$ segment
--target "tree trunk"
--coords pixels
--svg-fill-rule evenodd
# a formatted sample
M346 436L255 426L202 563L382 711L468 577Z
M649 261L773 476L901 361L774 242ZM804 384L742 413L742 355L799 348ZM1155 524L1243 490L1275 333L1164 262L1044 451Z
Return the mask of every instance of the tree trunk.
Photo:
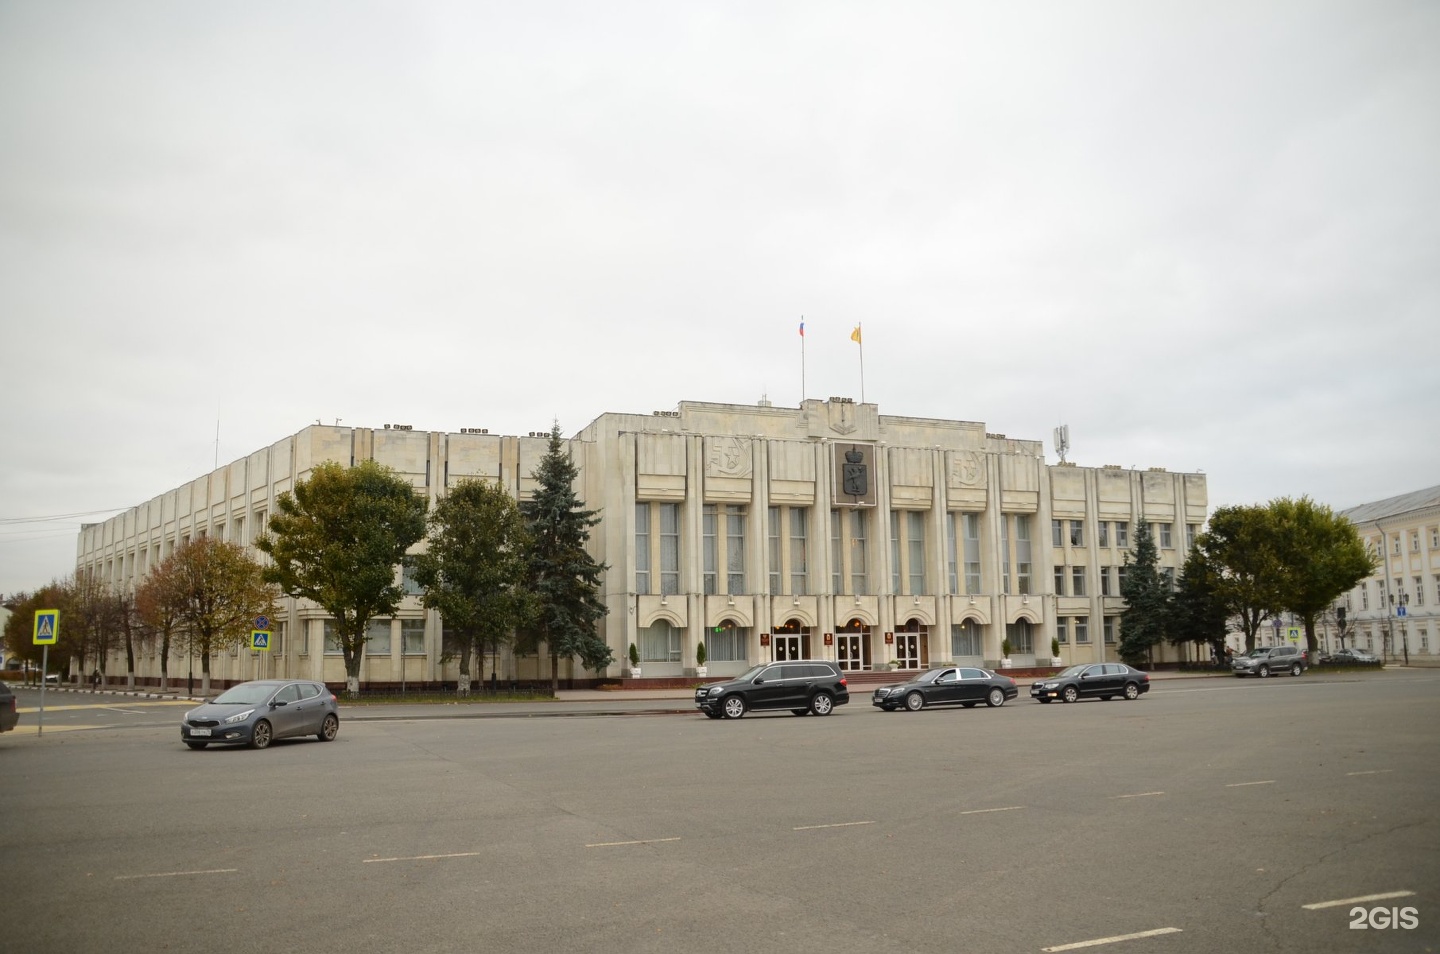
M472 644L467 638L461 646L457 684L457 696L464 697L469 695L471 686L470 671L470 666L472 654Z

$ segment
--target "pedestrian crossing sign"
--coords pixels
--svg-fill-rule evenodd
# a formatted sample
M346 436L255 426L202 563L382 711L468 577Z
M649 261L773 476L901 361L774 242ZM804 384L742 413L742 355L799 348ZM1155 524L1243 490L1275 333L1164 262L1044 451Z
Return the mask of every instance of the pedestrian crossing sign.
M33 641L35 645L50 645L57 643L58 631L58 609L42 609L35 612L34 636Z
M250 649L257 651L261 650L268 651L270 648L270 644L271 630L251 630L251 642Z

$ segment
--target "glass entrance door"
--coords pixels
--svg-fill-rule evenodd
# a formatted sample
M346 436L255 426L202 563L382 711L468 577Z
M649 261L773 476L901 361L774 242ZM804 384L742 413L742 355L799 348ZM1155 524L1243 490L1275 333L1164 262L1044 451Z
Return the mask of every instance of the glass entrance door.
M837 661L840 669L852 671L859 670L863 667L862 659L861 640L860 635L850 635L841 633L836 635L837 655Z
M895 636L895 653L901 669L921 669L920 648L920 635L915 633L897 632Z
M780 661L801 659L801 636L782 635L778 634L773 637L774 661Z

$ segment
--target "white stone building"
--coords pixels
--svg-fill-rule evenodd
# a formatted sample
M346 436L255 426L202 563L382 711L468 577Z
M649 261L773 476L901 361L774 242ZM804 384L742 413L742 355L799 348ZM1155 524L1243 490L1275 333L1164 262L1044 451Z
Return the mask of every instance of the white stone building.
M1352 522L1372 553L1380 559L1376 571L1341 599L1354 628L1354 646L1403 661L1407 654L1424 660L1440 655L1440 558L1440 485L1384 500L1360 505L1340 513Z
M592 532L593 553L608 566L601 595L610 612L601 628L617 659L606 677L620 677L632 642L641 650L643 678L693 678L696 646L704 639L712 678L773 658L826 657L848 669L917 668L948 661L998 666L1007 637L1014 667L1050 666L1053 638L1065 663L1115 658L1123 565L1139 522L1151 523L1164 572L1177 573L1208 512L1204 475L1045 463L1041 442L988 433L981 423L881 415L877 406L833 398L805 401L800 408L684 402L675 411L602 415L569 440L583 501L602 518ZM471 427L456 433L315 425L80 533L76 570L97 574L117 587L132 587L181 541L205 532L249 546L282 494L325 459L348 464L370 457L397 470L433 502L460 478L484 478L525 500L549 435L499 436ZM322 610L287 599L269 655L244 650L212 660L212 679L231 681L271 675L301 675L342 682L344 664L330 642ZM376 621L361 672L363 684L432 683L456 679L455 665L440 662L440 620L410 595L392 620ZM500 657L501 677L549 678L547 659ZM153 678L160 668L152 652L141 656L138 675ZM172 678L187 671L182 658L170 663ZM561 677L592 678L563 664ZM1173 648L1161 647L1156 659L1176 658Z

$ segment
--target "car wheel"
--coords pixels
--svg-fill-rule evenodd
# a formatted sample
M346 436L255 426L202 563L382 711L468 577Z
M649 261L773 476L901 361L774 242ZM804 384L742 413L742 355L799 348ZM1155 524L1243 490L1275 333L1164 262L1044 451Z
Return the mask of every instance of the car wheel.
M908 710L913 712L923 709L925 705L925 701L923 695L917 691L913 691L906 696L905 701L905 705Z
M998 688L991 688L987 695L986 702L989 707L1002 707L1005 701L1005 695L1002 689Z
M746 704L743 698L737 695L732 695L723 699L722 708L724 717L730 719L739 719L746 713Z
M799 708L790 710L794 716L804 716L808 714L809 710L808 708Z
M1078 700L1078 690L1073 686L1067 686L1063 691L1062 697L1065 703L1072 703Z
M832 713L833 707L833 699L830 694L823 692L819 692L811 699L810 711L818 716L826 716Z
M1290 674L1294 677L1299 677L1302 673L1302 666L1298 663L1291 665Z
M255 724L252 735L250 746L256 749L263 749L269 746L273 737L273 731L269 722L262 719Z
M333 741L338 733L339 725L338 717L333 714L327 714L317 735L318 739L323 742Z
M192 749L199 750L205 749L208 743L204 742L186 741L185 744Z
M1263 678L1269 677L1270 673L1268 666L1261 665L1259 668L1257 673L1258 677Z
M1138 685L1134 682L1125 684L1124 693L1125 700L1132 701L1137 700L1140 694Z

